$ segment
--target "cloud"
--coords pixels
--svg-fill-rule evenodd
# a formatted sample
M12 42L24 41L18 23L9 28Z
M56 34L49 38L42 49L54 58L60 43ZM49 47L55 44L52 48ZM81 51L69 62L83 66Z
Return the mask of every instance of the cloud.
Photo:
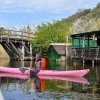
M0 4L5 5L14 4L18 1L16 0L0 0Z
M87 6L89 6L89 0L0 0L0 12L38 12L45 11L43 12L48 11L49 11L53 13L57 13L61 12L59 13L63 12L62 13L66 11L66 14L68 10L75 10L81 7L85 8L83 7L86 7L83 5L88 4ZM90 4L91 6L91 2L94 0L91 0Z
M61 10L63 7L64 9L65 4L63 3L66 1L64 0L61 1L65 1L63 2L60 1L62 0L19 0L21 1L15 0L1 0L0 3L0 12L17 12L15 11L20 12L18 11L23 12L32 12L39 11L37 12L42 11L49 11L47 10L52 11L53 11L53 12Z
M47 22L45 21L49 22L53 20L59 20L63 18L65 18L71 15L80 9L91 8L95 7L98 2L99 4L99 0L90 0L92 1L88 0L0 0L0 25L7 26L12 25L16 26L15 25L19 26L24 25L35 23L36 24L40 24L42 22Z
M0 12L16 12L14 13L19 12L45 12L58 13L62 13L66 12L67 13L68 11L73 12L80 8L84 8L93 6L96 1L97 0L90 0L92 1L86 0L0 0Z

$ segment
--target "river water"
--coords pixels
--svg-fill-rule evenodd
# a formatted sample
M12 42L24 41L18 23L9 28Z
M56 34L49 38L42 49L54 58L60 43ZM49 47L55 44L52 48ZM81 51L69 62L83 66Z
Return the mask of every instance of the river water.
M100 66L85 65L82 64L78 61L73 62L73 63L70 61L54 62L56 61L49 61L48 60L46 69L61 70L66 70L85 69L90 69L90 72L82 78L70 77L66 77L66 79L63 79L59 77L41 77L43 78L37 77L24 77L21 79L16 75L8 74L8 75L4 73L0 73L0 100L100 100ZM30 69L33 65L33 62L31 61L7 61L9 60L0 59L0 66L15 67L30 67ZM50 79L47 79L48 78Z

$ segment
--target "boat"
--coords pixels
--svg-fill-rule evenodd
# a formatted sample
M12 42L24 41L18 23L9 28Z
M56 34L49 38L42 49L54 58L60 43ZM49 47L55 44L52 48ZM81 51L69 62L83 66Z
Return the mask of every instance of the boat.
M84 69L82 70L73 70L65 71L51 70L39 70L41 71L37 73L37 75L41 75L50 76L81 76L81 77L87 74L90 70L88 69ZM20 71L20 68L15 68L3 67L1 65L0 69L0 72L12 73L17 74L21 74L30 75L30 70L32 69L28 68L24 68L24 73L21 69Z
M88 80L83 77L75 76L74 77L70 76L50 76L38 75L39 79L53 80L58 80L67 81L80 83L87 84L88 86L89 82L87 81ZM23 74L25 75L21 74L16 74L8 73L0 72L0 77L14 78L27 80L32 78L29 76L31 75L27 75ZM32 79L34 79L33 77Z

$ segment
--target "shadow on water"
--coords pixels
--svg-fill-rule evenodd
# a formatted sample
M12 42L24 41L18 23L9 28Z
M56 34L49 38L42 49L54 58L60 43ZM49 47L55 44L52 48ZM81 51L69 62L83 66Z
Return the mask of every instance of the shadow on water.
M100 68L99 66L85 65L84 66L80 63L76 61L77 62L73 62L73 65L71 62L67 62L67 63L63 61L64 62L55 62L51 61L47 63L47 67L46 69L64 70L68 70L83 69L89 68L90 70L90 71L85 77L89 82L90 84L88 85L81 82L75 82L75 77L73 82L72 78L68 77L72 80L68 80L68 78L66 80L62 79L58 79L53 77L53 81L51 77L51 80L50 77L38 77L22 76L12 75L12 78L10 74L8 75L1 75L0 80L0 87L1 91L0 93L3 95L4 99L5 100L48 100L46 99L53 100L99 100L100 98ZM30 68L34 65L32 61L21 61L23 62L17 61L12 61L10 62L5 60L1 61L3 60L0 61L0 66L18 67L30 67ZM47 79L48 78L50 79Z

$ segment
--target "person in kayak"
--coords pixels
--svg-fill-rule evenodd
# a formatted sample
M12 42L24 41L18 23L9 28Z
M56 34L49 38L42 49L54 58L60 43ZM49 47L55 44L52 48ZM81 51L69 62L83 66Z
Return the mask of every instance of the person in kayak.
M32 75L36 75L40 70L44 70L46 66L46 59L45 58L41 56L41 53L37 53L39 54L36 54L35 61L35 66L31 69L30 69L30 77ZM18 69L23 73L27 70L29 70L28 68L23 67Z
M30 75L33 74L31 75L36 74L41 70L44 70L46 66L46 59L43 57L42 57L41 53L37 53L39 54L36 54L35 61L35 65L30 71Z
M30 75L36 74L40 71L41 63L41 54L39 53L37 54L36 55L35 62L35 66L31 69L30 70Z

